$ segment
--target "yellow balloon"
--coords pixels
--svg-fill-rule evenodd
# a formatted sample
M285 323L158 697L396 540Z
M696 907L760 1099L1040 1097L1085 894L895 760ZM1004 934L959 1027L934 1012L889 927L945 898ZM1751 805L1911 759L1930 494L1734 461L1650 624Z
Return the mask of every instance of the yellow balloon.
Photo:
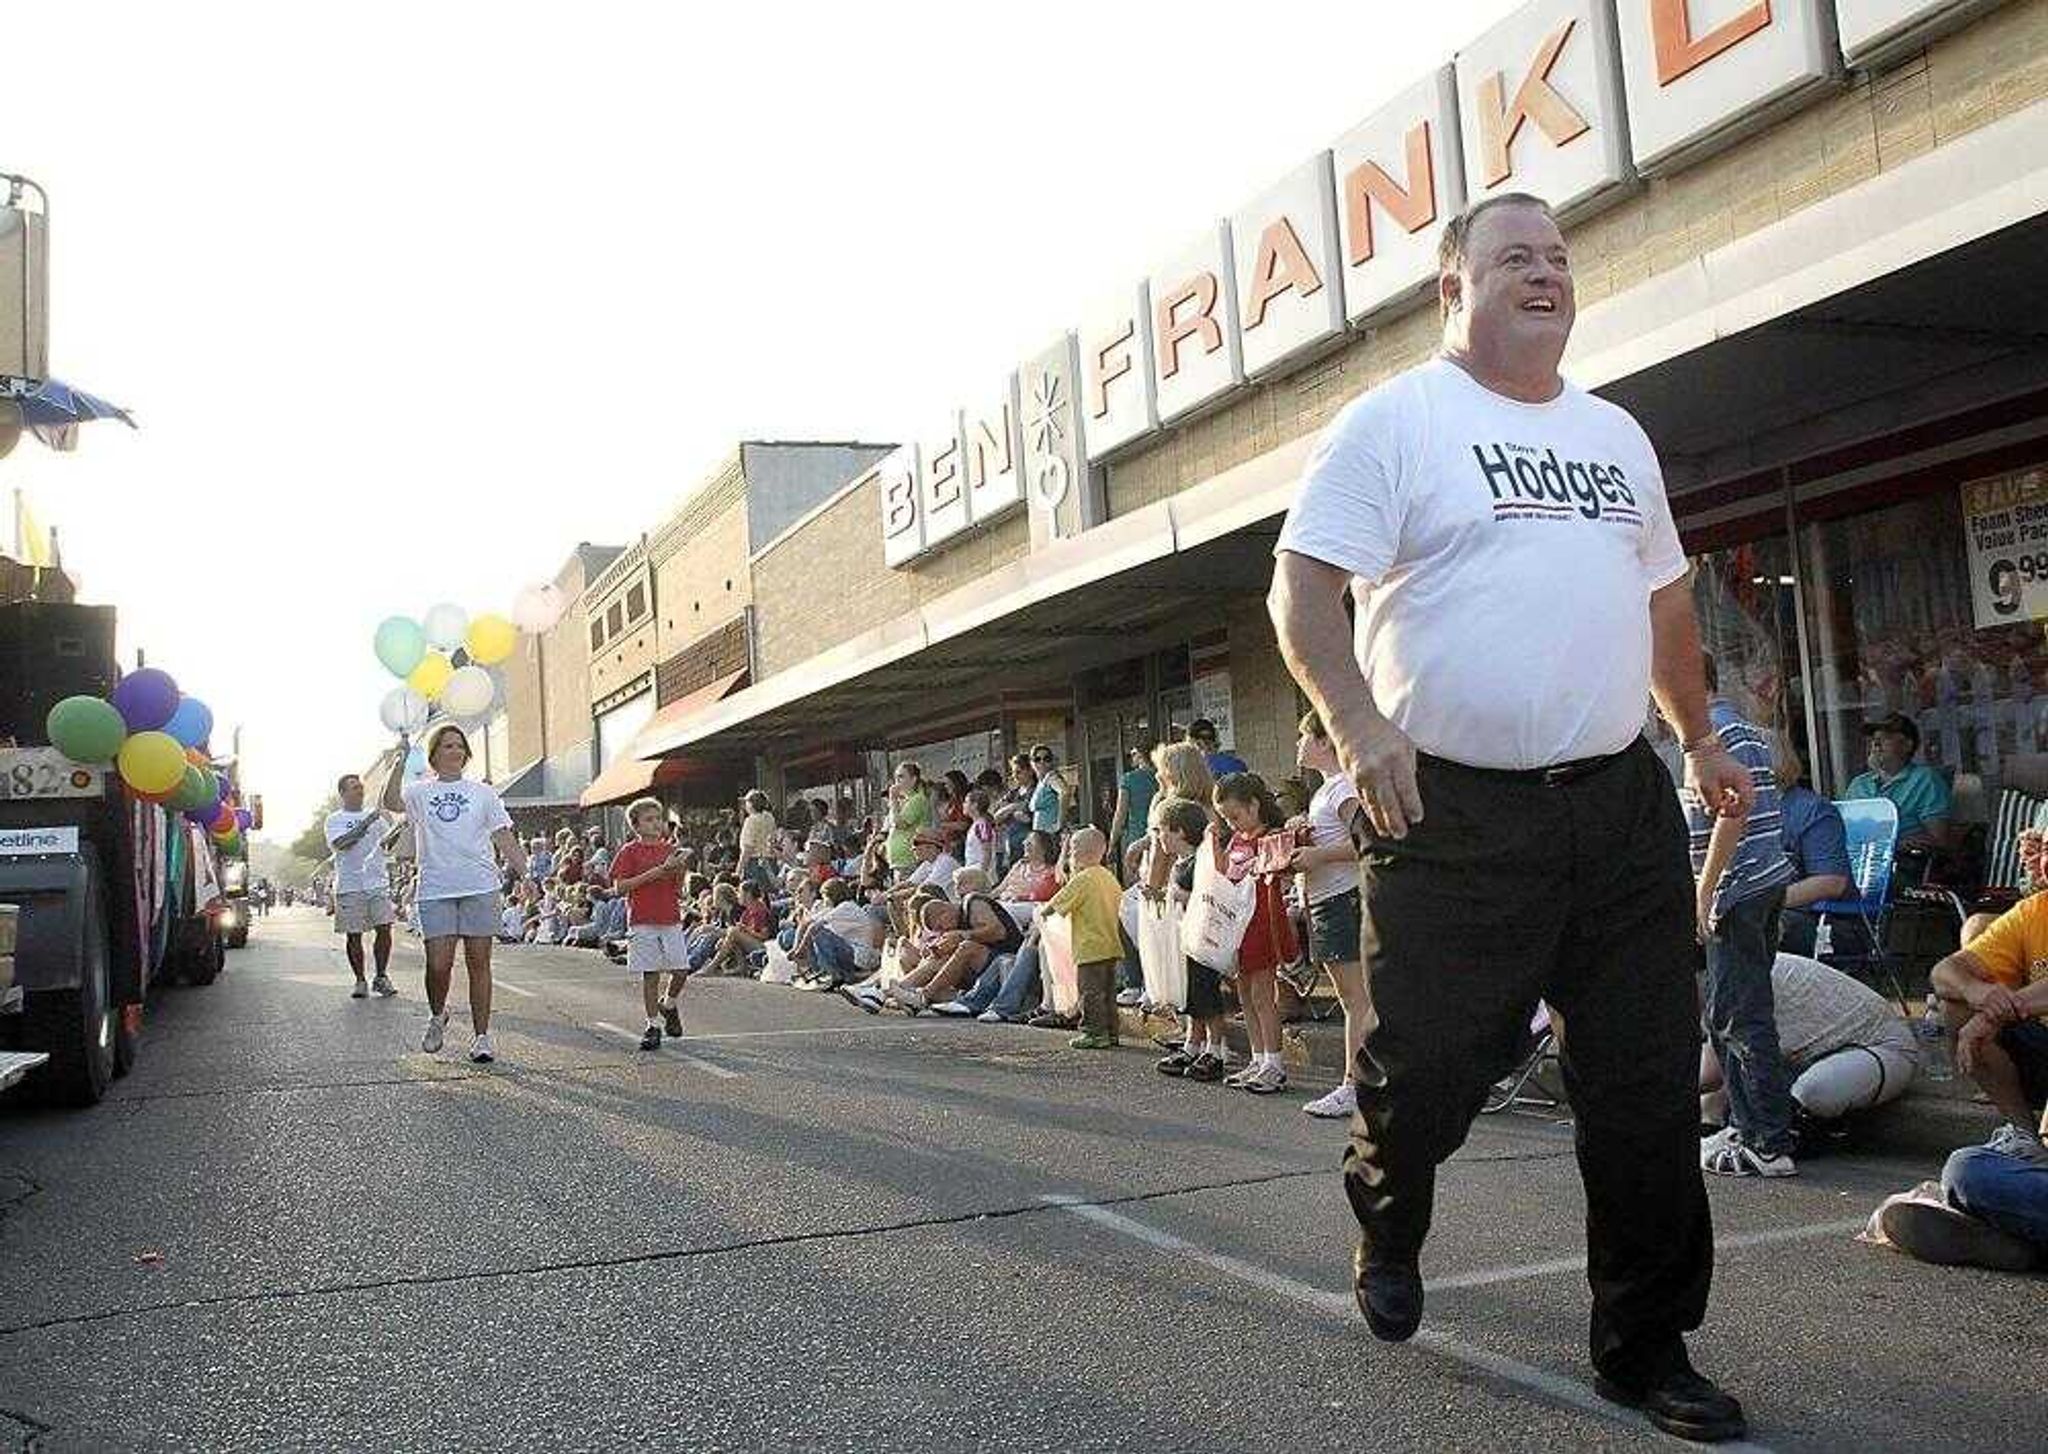
M117 760L121 777L135 792L147 794L166 794L182 782L186 763L183 745L166 733L155 730L131 734L120 748Z
M453 667L447 656L437 651L429 651L407 677L407 683L412 689L430 700L438 698L453 672Z
M485 614L471 619L467 629L465 643L470 660L481 666L492 666L506 660L517 647L518 631L511 621L494 614Z

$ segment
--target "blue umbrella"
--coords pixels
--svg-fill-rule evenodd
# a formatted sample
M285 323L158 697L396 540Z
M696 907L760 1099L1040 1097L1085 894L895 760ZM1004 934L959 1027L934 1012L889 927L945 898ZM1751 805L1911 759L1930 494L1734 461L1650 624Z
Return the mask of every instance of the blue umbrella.
M33 380L8 380L14 386L6 392L21 409L24 425L51 448L66 452L75 446L75 427L82 422L109 418L117 419L133 428L137 427L128 411L97 396L70 386L57 379Z

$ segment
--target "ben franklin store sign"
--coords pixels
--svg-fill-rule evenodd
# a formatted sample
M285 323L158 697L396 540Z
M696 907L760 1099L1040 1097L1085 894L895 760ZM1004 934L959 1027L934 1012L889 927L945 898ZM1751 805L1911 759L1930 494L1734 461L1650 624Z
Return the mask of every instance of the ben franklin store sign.
M1469 202L1510 190L1544 196L1568 224L1613 200L1639 178L1678 169L1789 113L1856 65L1904 50L1988 8L1976 0L1536 0L1489 31L1153 269L1085 311L1075 329L878 465L886 562L899 567L975 528L1027 507L1034 547L1087 530L1105 517L1100 466L1157 431L1213 408L1247 383L1278 374L1430 295L1442 225Z

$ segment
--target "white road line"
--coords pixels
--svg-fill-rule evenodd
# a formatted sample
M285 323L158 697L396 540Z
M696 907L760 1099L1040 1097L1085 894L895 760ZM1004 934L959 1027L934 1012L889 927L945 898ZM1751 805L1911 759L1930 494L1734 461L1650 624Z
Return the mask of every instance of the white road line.
M529 990L500 978L493 977L493 984L496 989L501 989L525 998L537 998L536 992Z
M1184 1239L1108 1209L1061 1195L1044 1195L1041 1200L1104 1227L1167 1252L1198 1261L1226 1275L1348 1324L1358 1321L1354 1297L1316 1288L1254 1264L1196 1246ZM1640 1414L1602 1400L1587 1384L1475 1346L1426 1328L1412 1338L1413 1345L1602 1420L1640 1430L1662 1440L1667 1438ZM1732 1454L1771 1454L1765 1447L1748 1441L1733 1441L1716 1446Z
M1583 1272L1587 1264L1586 1256L1582 1255L1539 1261L1499 1268L1454 1274L1428 1280L1425 1287L1430 1292L1487 1286L1564 1273ZM1867 1225L1864 1218L1732 1234L1715 1239L1717 1251L1796 1242L1852 1234Z
M688 1055L674 1057L682 1064L708 1073L715 1077L728 1080L741 1078L742 1073L728 1069L697 1057Z
M639 1033L629 1031L610 1022L596 1021L591 1023L594 1028L600 1029L611 1033L637 1045L641 1037Z

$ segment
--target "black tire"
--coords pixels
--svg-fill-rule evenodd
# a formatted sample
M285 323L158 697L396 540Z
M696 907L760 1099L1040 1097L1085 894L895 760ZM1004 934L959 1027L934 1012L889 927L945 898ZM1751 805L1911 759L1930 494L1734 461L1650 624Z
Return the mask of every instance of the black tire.
M189 952L184 956L182 976L186 983L199 986L210 985L217 979L225 963L225 951L222 937L216 925L209 919L202 917L193 931Z
M133 1067L138 1057L140 1044L141 1006L136 1006L138 1013L132 1016L123 1011L116 1011L116 1028L114 1074L116 1078L124 1077Z
M248 940L248 930L246 926L237 926L225 939L225 948L232 949L240 949L246 947Z
M93 1106L103 1097L116 1072L120 1016L112 1003L106 940L96 893L88 905L83 983L74 989L38 991L26 997L22 1045L50 1053L50 1062L30 1076L27 1084L45 1104L79 1107Z

